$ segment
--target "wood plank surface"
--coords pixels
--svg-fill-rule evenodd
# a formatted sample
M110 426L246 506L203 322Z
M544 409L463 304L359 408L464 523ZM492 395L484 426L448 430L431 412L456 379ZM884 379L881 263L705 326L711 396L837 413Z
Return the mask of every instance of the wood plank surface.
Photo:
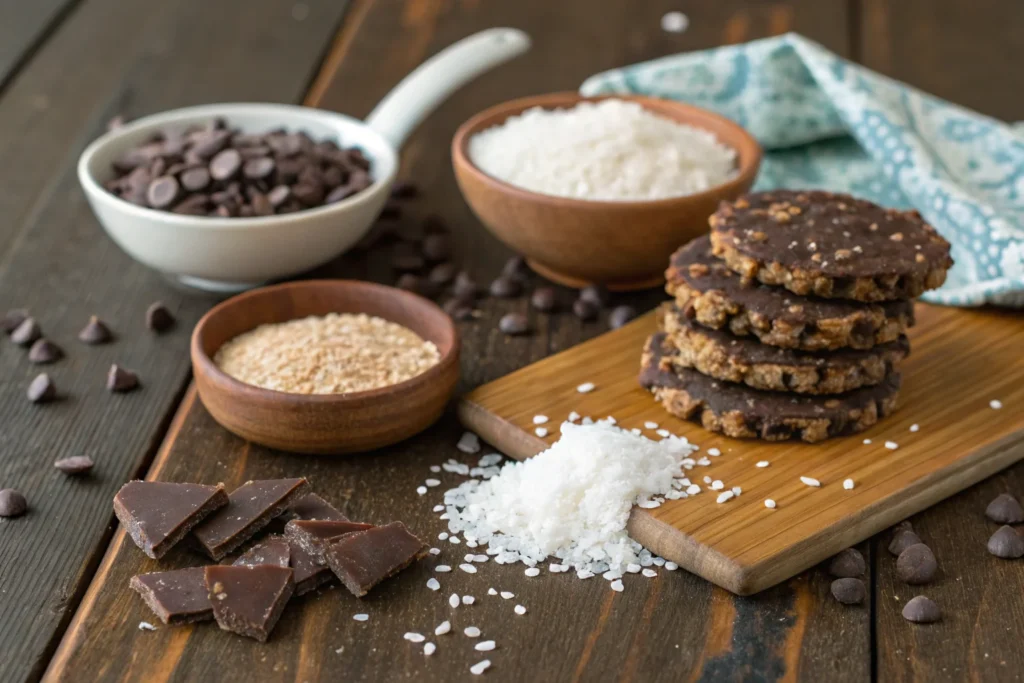
M258 674L260 680L463 680L471 663L483 658L461 634L437 639L439 651L430 659L400 637L408 630L430 631L441 620L451 618L457 630L473 623L499 641L488 680L740 680L771 678L843 681L870 677L870 614L867 608L844 609L829 598L827 577L817 569L750 599L737 598L684 571L630 584L623 595L614 594L603 581L582 582L566 576L524 577L520 568L487 565L477 575L441 574L442 590L433 594L424 587L431 562L410 570L359 603L336 590L299 600L284 616L269 644L261 645L219 632L209 624L152 633L137 631L138 621L153 618L126 584L132 574L156 567L118 532L45 678L72 681L75 671L96 671L96 680L244 680ZM450 42L489 26L508 25L526 29L536 41L533 52L464 88L424 123L403 152L403 174L420 185L422 196L410 204L400 225L411 230L428 214L438 214L453 230L457 255L482 283L495 276L509 253L482 230L460 198L450 170L447 145L458 123L485 106L524 94L573 88L593 72L642 59L795 29L847 53L845 2L766 3L757 1L708 3L690 12L691 28L682 35L663 34L658 23L663 13L678 6L669 0L644 3L534 0L512 3L357 0L310 95L323 106L361 116L412 67ZM433 539L445 527L429 511L445 487L459 480L445 473L442 487L421 499L413 493L435 463L463 455L453 448L461 430L453 414L411 442L362 457L339 459L293 457L249 446L220 430L190 393L148 477L166 480L222 480L229 484L250 477L302 473L349 514L371 520L404 519L418 532ZM494 328L503 313L525 309L525 302L487 300L478 323L463 324L463 387L476 386L603 331L606 323L581 323L568 315L534 317L535 335L508 340ZM370 251L349 255L312 274L393 280L386 243ZM485 595L488 586L513 591L530 612L522 617L513 616L510 603ZM453 612L444 600L451 591L475 594L478 603ZM652 292L615 299L651 309L664 295ZM197 563L198 557L176 552L164 564ZM442 558L453 563L462 555L446 546ZM351 620L357 610L371 615L364 625Z
M45 41L49 34L75 6L79 0L34 0L30 2L19 2L15 0L6 0L0 3L0 92L21 65L29 59L35 49Z
M101 232L77 185L73 162L86 143L103 131L106 121L118 111L132 116L196 102L229 99L299 100L342 16L344 4L325 0L305 3L309 14L301 22L292 17L292 3L182 0L152 4L107 0L88 0L73 13L0 97L0 153L6 154L0 192L6 252L0 268L0 309L26 306L37 319L46 335L64 348L67 358L45 369L28 364L23 350L4 340L0 356L0 413L3 417L0 483L24 491L31 509L25 517L0 523L0 604L5 617L0 623L3 681L19 681L40 676L93 573L112 534L111 496L125 480L144 472L179 401L189 372L187 345L191 326L211 300L173 290L160 276L131 261ZM140 373L142 389L129 395L111 395L103 388L106 371L114 361ZM178 327L160 338L144 330L145 307L162 298L179 317ZM75 337L91 314L98 314L114 328L118 342L104 347L85 347ZM29 380L44 369L52 375L62 398L51 405L32 405L24 397ZM91 477L70 480L51 467L54 459L87 453L98 463ZM87 54L92 61L83 69L74 65ZM246 50L225 50L224 45L246 45Z

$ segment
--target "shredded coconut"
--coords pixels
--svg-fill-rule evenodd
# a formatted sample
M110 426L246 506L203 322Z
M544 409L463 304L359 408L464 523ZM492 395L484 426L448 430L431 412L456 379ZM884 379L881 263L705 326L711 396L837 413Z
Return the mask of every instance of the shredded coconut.
M596 103L582 102L571 109L546 110L537 106L475 135L469 140L469 154L474 164L491 176L528 190L550 195L603 201L656 199L692 194L723 183L735 175L736 152L718 141L711 132L657 115L638 104L617 99L608 99Z
M611 569L621 574L628 564L636 564L643 547L628 537L625 528L632 505L672 491L675 478L681 476L681 459L696 449L684 438L672 437L657 442L605 423L586 426L566 422L561 425L561 439L546 451L526 461L506 464L499 475L486 481L470 480L445 494L450 533L462 533L487 546L498 562L535 565L552 556L568 569L603 573ZM526 576L536 576L540 571L531 565Z

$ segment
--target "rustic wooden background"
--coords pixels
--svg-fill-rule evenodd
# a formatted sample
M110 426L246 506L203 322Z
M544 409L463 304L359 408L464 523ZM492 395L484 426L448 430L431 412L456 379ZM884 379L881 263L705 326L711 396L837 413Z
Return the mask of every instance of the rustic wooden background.
M24 490L32 508L26 518L0 522L0 680L68 680L459 680L479 658L462 635L445 635L432 659L400 639L405 630L429 631L451 613L442 598L453 590L477 595L478 604L455 612L455 626L477 625L500 643L487 678L501 680L922 680L1018 680L1024 673L1024 564L993 561L983 550L990 528L980 514L988 500L1005 489L1024 493L1024 465L1018 465L913 519L943 566L941 579L926 590L946 611L942 624L917 628L899 617L903 602L915 592L898 582L882 536L861 545L869 560L871 601L862 608L843 608L830 599L826 572L816 569L756 597L740 599L680 571L612 594L603 581L580 582L556 575L526 580L518 569L489 566L476 575L447 574L440 595L425 590L428 565L415 568L359 604L337 593L302 600L287 612L270 643L262 645L202 627L139 632L136 624L152 617L126 586L131 574L157 566L128 544L114 524L109 499L132 476L239 483L247 478L302 473L353 517L375 521L402 518L426 536L442 530L414 489L432 465L454 455L459 428L452 415L412 442L367 456L340 460L280 455L242 443L215 426L189 389L188 333L213 299L179 291L128 258L104 236L86 206L73 172L77 155L115 113L133 117L194 103L237 100L298 101L363 117L404 74L440 48L479 29L499 25L522 27L535 38L531 53L461 90L419 129L403 154L403 174L423 189L404 220L411 225L430 212L444 217L458 237L457 252L481 281L494 276L509 253L481 229L459 197L448 161L448 141L459 123L487 105L521 95L574 88L592 72L663 55L797 30L851 59L1001 119L1024 118L1020 73L1024 4L1016 0L691 0L515 0L162 0L0 0L0 308L28 307L69 356L50 371L67 399L45 407L28 405L23 392L34 371L20 350L5 342L0 349L0 485ZM489 301L480 322L464 325L463 388L473 387L603 331L566 316L536 320L536 335L509 340L494 329L499 316L525 303ZM344 257L313 274L391 280L385 253ZM140 372L144 388L131 396L112 396L103 391L104 370L115 361ZM156 298L169 303L181 320L173 334L154 338L143 329L143 310ZM74 335L94 312L111 323L120 339L110 347L81 347ZM99 464L87 480L68 480L51 469L53 459L88 452ZM659 18L674 8L687 12L691 27L681 35L662 33ZM512 616L511 603L484 595L490 586L515 592L530 613ZM652 292L620 298L647 310L663 298ZM196 562L183 551L169 556L170 564ZM366 625L350 620L357 610L372 614ZM451 565L462 555L444 548Z

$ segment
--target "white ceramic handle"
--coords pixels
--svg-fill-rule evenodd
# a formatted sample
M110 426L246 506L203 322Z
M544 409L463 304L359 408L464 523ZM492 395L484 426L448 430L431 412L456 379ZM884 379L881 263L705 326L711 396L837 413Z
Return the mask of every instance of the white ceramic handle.
M392 89L367 117L366 123L386 138L396 149L400 148L411 131L444 100L453 92L480 74L525 52L530 46L530 37L520 30L511 28L493 28L472 35L448 47L419 66Z

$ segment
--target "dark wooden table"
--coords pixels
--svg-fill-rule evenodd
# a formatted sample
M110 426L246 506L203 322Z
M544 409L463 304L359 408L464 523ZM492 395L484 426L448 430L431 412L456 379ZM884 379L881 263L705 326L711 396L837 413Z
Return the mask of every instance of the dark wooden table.
M455 626L477 625L500 642L488 680L797 680L1018 680L1024 673L1024 564L993 561L983 550L990 529L980 514L990 497L1005 490L1024 492L1023 463L917 516L913 522L940 559L942 578L926 590L946 612L942 624L920 628L901 619L901 605L916 592L898 582L882 536L859 546L869 559L870 602L859 609L841 607L828 596L828 576L818 568L753 598L737 598L681 571L613 594L603 581L582 582L554 576L526 579L519 568L490 566L478 575L446 575L441 595L425 590L428 567L416 567L358 604L336 591L303 600L288 611L266 646L205 627L139 632L138 621L153 618L126 585L132 573L197 560L177 551L160 565L145 559L117 530L109 501L122 482L135 477L239 483L249 478L304 475L356 519L403 519L431 538L443 528L414 491L431 465L453 456L460 429L452 415L408 443L372 455L340 459L287 456L244 444L215 425L191 391L187 343L190 327L214 300L178 290L122 253L102 232L89 211L74 175L75 158L116 113L131 117L194 103L247 100L302 102L363 117L404 74L445 45L487 26L508 25L526 29L536 41L531 53L461 90L419 129L403 154L403 173L423 189L403 220L412 226L430 213L443 217L458 237L458 255L482 281L494 276L509 253L480 227L458 195L448 160L448 143L458 123L486 106L521 95L574 88L592 72L663 55L796 30L877 70L1002 119L1024 118L1020 73L1024 4L1016 0L711 0L687 2L668 0L351 0L164 0L3 0L0 11L0 308L29 307L47 333L70 352L51 372L67 399L45 407L29 405L23 393L35 370L10 343L0 347L0 483L26 492L32 511L20 520L0 520L0 681L39 680L459 680L480 656L461 635L444 636L431 659L400 638L407 629L429 632L452 612L443 599L451 591L476 594L479 602L454 614ZM565 316L536 320L536 335L511 340L494 331L497 317L525 303L487 301L481 321L464 325L463 389L473 387L603 331ZM346 256L312 274L391 281L386 252ZM113 361L139 371L145 388L131 396L112 396L103 391L104 372ZM119 342L94 349L78 346L74 334L94 312L112 323ZM156 338L143 330L143 311L157 298L173 307L181 322L172 334ZM69 480L51 469L55 458L88 452L99 464L89 479ZM692 23L682 35L661 32L659 18L673 8L686 10ZM515 592L530 613L515 618L508 602L484 594L491 586ZM651 292L618 298L651 309L663 295ZM371 613L366 625L351 620L357 610Z

